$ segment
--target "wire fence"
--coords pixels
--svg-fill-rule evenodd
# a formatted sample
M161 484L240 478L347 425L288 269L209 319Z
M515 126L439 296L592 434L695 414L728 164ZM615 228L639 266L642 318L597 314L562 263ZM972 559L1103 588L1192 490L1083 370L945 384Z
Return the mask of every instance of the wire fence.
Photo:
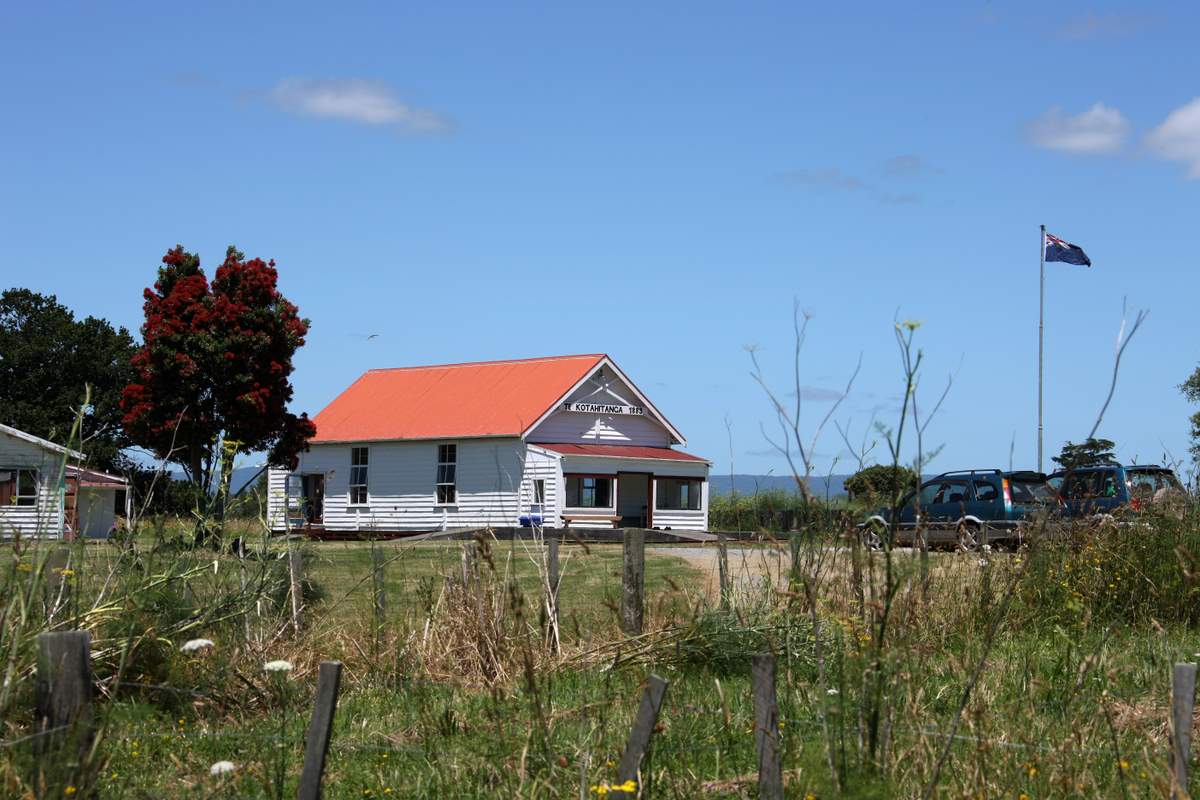
M390 741L383 735L362 738L344 730L328 745L335 758L351 757L360 752L385 753L427 758L449 753L465 760L500 761L525 758L523 747L528 744L518 737L512 743L480 742L447 746L450 737L427 733L431 740L418 744ZM148 730L145 726L116 721L108 730L109 740L139 737L193 744L204 741L210 750L227 742L305 748L308 737L297 731L282 734L264 731L209 730ZM650 750L667 760L703 751L722 752L729 761L749 767L754 764L757 722L721 733L717 742L698 741L668 730L654 737ZM931 739L979 749L994 749L1026 754L1059 752L1063 748L1052 742L1015 741L1004 737L993 738L927 724L897 724L890 727L890 735L912 741ZM458 564L446 548L440 548L422 568L409 571L397 568L386 588L391 595L410 593L425 580L435 581L440 592L453 585ZM161 682L141 682L109 678L94 682L106 696L118 696L123 689L153 695L159 693L213 703L227 702L229 697ZM588 577L595 592L588 598L623 604L630 592L620 559L611 551L600 556L602 568ZM322 616L330 620L345 603L371 602L373 589L369 574L337 585L322 609ZM818 718L782 715L779 719L783 739L792 742L825 737L829 723ZM7 751L70 731L70 725L57 725L0 742L0 748ZM708 717L706 731L719 730L720 708L669 707L672 722L688 717ZM1073 752L1084 757L1120 758L1116 743L1111 747L1090 747L1075 739L1068 744ZM405 678L388 682L393 690L448 688L444 681ZM347 573L366 564L365 548L347 548L337 556L344 557ZM639 646L635 638L623 643L625 663L653 664L664 659L665 652L654 653L640 662L627 656ZM854 740L862 740L858 727L840 722L837 732ZM656 634L667 637L689 630L687 624L657 629ZM761 634L792 632L798 626L782 624L757 631ZM524 712L521 701L511 700L507 707L518 717ZM525 573L526 585L537 591L537 573ZM403 564L411 555L402 551L388 563ZM516 574L510 563L495 572L502 575ZM548 731L553 728L529 714L528 725L542 724ZM623 650L614 649L613 665L621 661ZM525 557L515 549L507 551L511 560ZM467 589L466 573L456 591ZM1003 715L1004 709L991 708L988 713ZM611 737L605 740L610 751L613 747ZM570 736L561 736L558 741L570 742Z

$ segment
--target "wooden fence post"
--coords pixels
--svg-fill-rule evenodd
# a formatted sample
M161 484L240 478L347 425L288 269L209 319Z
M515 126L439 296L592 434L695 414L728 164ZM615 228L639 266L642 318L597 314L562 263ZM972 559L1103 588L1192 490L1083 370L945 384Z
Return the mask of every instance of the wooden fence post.
M668 681L652 673L647 680L647 685L642 697L626 747L617 768L617 783L622 784L631 780L637 782L641 763L649 745L668 686ZM612 792L612 798L634 798L639 795L636 788L633 792L627 793L619 790Z
M718 560L720 603L721 610L728 611L731 606L731 589L729 572L727 539L724 533L719 533L717 541L718 553Z
M1169 759L1172 779L1171 798L1189 798L1188 774L1197 666L1191 663L1177 663L1173 667L1171 697L1171 716L1169 732L1170 752Z
M343 663L336 661L325 661L320 663L316 698L306 738L303 768L298 790L298 800L318 800L322 795L322 779L331 738Z
M776 657L770 653L752 657L752 682L756 747L758 758L758 775L759 797L763 800L783 800L782 768L780 759L779 718L776 694Z
M624 533L623 550L623 578L621 608L621 629L627 635L633 636L640 635L643 630L644 606L644 581L645 531L640 529L626 529Z
M557 653L559 649L559 624L558 601L559 577L559 540L556 536L547 540L548 551L547 556L547 573L549 641L551 653Z
M47 734L36 741L35 749L39 772L44 773L48 766L55 770L65 765L69 774L80 767L90 748L94 734L91 705L92 681L90 666L90 631L63 631L38 634L37 639L38 661L36 689L36 730L40 733L62 728L68 729Z
M794 532L789 535L789 555L790 559L789 572L789 588L794 591L801 582L801 568L802 546L801 533ZM782 574L779 576L782 581Z

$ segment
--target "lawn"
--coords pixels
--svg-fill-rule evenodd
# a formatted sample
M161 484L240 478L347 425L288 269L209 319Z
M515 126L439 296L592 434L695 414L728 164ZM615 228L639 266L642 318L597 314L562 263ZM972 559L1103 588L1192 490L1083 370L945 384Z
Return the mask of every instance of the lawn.
M784 564L779 582L740 581L728 611L720 609L694 548L649 547L646 562L647 634L629 639L618 632L622 548L610 544L561 547L561 651L549 651L539 570L529 544L497 541L479 545L479 578L462 585L462 543L322 543L303 546L308 587L300 632L292 631L287 600L265 589L251 614L196 616L210 605L228 607L246 573L231 556L184 552L181 578L113 618L112 625L161 624L156 646L143 640L124 665L120 685L105 683L117 651L97 621L98 674L104 689L96 787L100 797L294 797L318 661L337 658L346 664L326 779L325 797L597 797L613 780L645 677L653 671L671 682L640 788L647 797L755 797L757 763L747 658L756 652L776 652L784 771L788 797L913 797L934 780L936 797L1162 797L1168 789L1166 726L1170 666L1200 650L1190 625L1101 615L1100 599L1082 595L1075 611L1040 604L1049 592L1086 588L1060 579L1076 557L1059 553L1048 567L1038 554L895 554L868 554L824 541L806 542L789 580L786 547L751 547L745 564ZM74 579L82 596L113 568L149 577L168 570L144 554L132 569L127 552L91 545ZM0 756L0 785L21 796L34 749L19 743ZM215 647L193 654L178 653L182 640L200 635L214 639ZM279 541L257 559L278 574L285 561ZM7 741L28 730L26 712L5 721ZM260 665L276 658L292 662L290 673L264 674ZM1091 569L1101 569L1099 557L1086 548L1071 552ZM210 776L210 766L224 760L237 766L228 776ZM890 575L898 589L891 597L881 591ZM374 611L377 588L386 596L382 613Z

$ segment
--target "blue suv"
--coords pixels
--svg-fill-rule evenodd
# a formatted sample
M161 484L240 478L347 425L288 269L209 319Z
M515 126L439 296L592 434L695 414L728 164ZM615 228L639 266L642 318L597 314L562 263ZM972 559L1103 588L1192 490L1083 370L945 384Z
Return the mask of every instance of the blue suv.
M1051 484L1057 486L1065 504L1067 514L1075 518L1111 514L1119 509L1141 510L1169 496L1183 493L1183 488L1174 472L1168 468L1155 465L1140 465L1132 466L1108 465L1104 466L1081 467L1054 473L1049 479Z
M1061 501L1044 474L1030 471L1003 471L996 469L947 472L923 483L919 490L910 492L900 500L895 545L913 544L922 530L929 545L955 545L961 551L974 551L984 543L1019 544L1026 528L1038 514L1055 514L1060 511ZM880 508L862 526L864 543L877 548L890 530L891 508Z

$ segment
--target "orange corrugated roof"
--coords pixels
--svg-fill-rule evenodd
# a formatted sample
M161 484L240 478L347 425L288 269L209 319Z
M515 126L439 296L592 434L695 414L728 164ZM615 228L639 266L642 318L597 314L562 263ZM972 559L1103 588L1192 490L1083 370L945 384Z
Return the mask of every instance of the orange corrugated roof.
M519 436L606 357L602 353L529 359L369 370L313 418L318 431L312 442L328 442L481 437L486 436Z

